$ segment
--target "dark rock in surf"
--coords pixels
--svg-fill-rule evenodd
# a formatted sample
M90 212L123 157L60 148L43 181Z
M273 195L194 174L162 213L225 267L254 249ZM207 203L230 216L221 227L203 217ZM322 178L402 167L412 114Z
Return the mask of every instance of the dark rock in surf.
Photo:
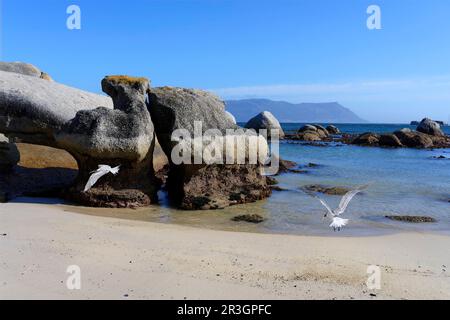
M339 129L335 126L334 125L330 125L328 126L327 126L326 130L330 133L328 134L332 134L336 135L341 133Z
M232 221L239 222L245 222L258 224L264 222L266 219L260 215L256 214L245 214L247 215L242 215L234 217L232 220Z
M437 220L431 217L421 216L386 216L386 218L395 221L411 223L433 223L437 222Z
M379 144L380 136L379 134L368 132L370 133L365 133L360 135L355 139L353 140L352 144L367 146L376 146Z
M379 141L379 145L381 146L388 147L392 147L396 148L403 147L403 145L397 136L393 134L384 134L380 136Z
M321 193L329 195L340 195L342 196L351 191L351 189L344 187L333 187L321 185L306 185L308 186L303 186L301 189L308 193Z

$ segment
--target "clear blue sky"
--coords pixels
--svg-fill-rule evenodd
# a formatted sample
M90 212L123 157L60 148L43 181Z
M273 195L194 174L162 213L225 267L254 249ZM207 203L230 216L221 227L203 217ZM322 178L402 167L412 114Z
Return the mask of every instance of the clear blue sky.
M450 0L299 0L295 1L233 0L130 0L126 1L86 0L3 0L2 25L2 59L6 61L25 61L35 64L53 76L57 81L91 91L100 92L100 79L109 74L126 74L150 77L154 86L167 85L193 87L213 90L225 98L262 97L298 102L338 101L368 120L379 122L404 122L429 116L448 121L450 111ZM372 4L380 5L382 12L382 30L368 30L366 26L366 8ZM66 29L66 8L72 4L80 5L82 15L82 30L71 30Z

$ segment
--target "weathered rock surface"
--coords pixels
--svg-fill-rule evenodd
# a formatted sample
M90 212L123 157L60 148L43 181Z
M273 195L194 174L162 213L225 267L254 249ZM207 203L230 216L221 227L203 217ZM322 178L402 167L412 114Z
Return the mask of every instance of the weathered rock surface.
M381 146L390 147L394 147L398 148L399 147L403 147L403 145L397 136L393 134L382 134L379 139L379 145Z
M350 189L345 187L341 187L337 186L338 187L333 187L321 185L306 185L308 186L303 186L301 189L307 192L320 193L321 193L329 195L340 195L342 196L352 190Z
M0 71L0 132L17 142L23 142L27 143L51 146L55 146L54 133L59 130L64 123L74 118L77 112L81 110L85 110L94 109L101 106L108 108L112 108L112 102L110 98L90 93L53 82L46 81L38 78L10 72Z
M256 214L248 214L244 215L240 215L233 218L232 217L232 221L238 222L242 222L253 223L258 224L263 222L267 220L266 219L260 215Z
M10 172L15 165L20 161L20 154L18 150L16 145L12 143L9 143L9 139L4 136L5 135L0 134L0 173Z
M192 89L169 87L162 87L149 89L149 110L154 123L159 142L166 154L170 156L171 148L178 143L170 140L174 130L183 129L192 134L194 133L194 128L195 122L201 122L201 134L210 129L219 129L224 135L226 129L238 129L239 127L226 115L224 103L216 96L210 93L204 91Z
M267 134L270 139L271 135L270 129L271 130L278 130L280 139L284 138L285 135L280 123L275 117L273 114L267 111L264 111L256 116L250 120L249 120L245 126L245 128L249 129L253 129L257 131L263 129L264 129L268 130Z
M227 129L232 130L240 129L225 113L225 105L220 99L209 93L203 91L177 88L165 87L150 90L148 107L154 123L157 136L162 148L169 159L170 169L167 181L167 188L173 204L183 209L194 210L219 209L230 205L251 202L262 199L270 195L271 190L267 184L265 177L261 175L262 164L259 160L253 164L222 164L216 161L208 162L203 159L197 164L191 164L193 159L198 153L193 146L197 143L194 138L195 128L194 122L200 121L202 125L199 132L204 134L209 130L213 129L217 132L208 132L207 136L214 140L214 145L221 146L220 153L221 159L225 160L227 155L236 154L235 147L231 148L225 141L230 137L249 141L242 128L242 134L226 135ZM188 160L180 163L173 161L172 151L180 146L185 147L186 152L190 152ZM172 141L172 133L178 129L183 129L188 135L189 141ZM204 152L209 144L202 141L200 145L200 155L204 155ZM253 138L265 139L252 134ZM264 139L265 146L267 149L267 143ZM250 146L247 142L246 147Z
M433 223L437 222L436 219L432 218L433 217L419 216L386 216L386 218L392 220L401 222L414 223Z
M290 137L290 139L311 142L323 141L325 139L329 138L330 134L327 129L322 126L317 124L313 125L307 124L299 129L296 135Z
M158 182L154 175L153 162L153 154L155 139L153 124L145 102L146 94L149 87L149 80L142 78L135 78L124 76L109 76L102 81L102 88L104 92L111 96L114 104L114 110L102 107L92 110L79 111L73 119L64 124L55 136L57 145L71 153L77 161L79 169L79 174L75 184L71 189L68 196L84 204L92 206L127 207L145 206L156 201L156 193L159 186ZM94 187L87 192L83 192L84 187L89 178L91 172L96 170L99 164L109 165L113 167L121 165L119 175L108 175L100 179Z
M368 146L378 145L380 139L380 135L374 133L368 132L370 133L366 133L362 134L355 139L354 140L352 143L357 145L361 145Z
M380 135L375 133L365 133L360 135L353 139L350 139L350 143L358 145L379 147L397 147L420 148L446 148L450 147L450 138L446 136L434 136L415 131L408 129L402 129L391 134L389 133Z
M440 125L436 122L428 118L424 118L420 123L417 128L417 131L423 133L434 136L438 136L440 137L444 136L444 134L440 127Z
M305 125L298 130L299 133L309 131L315 132L317 131L317 127L316 127L312 125L306 124L308 125Z
M398 131L394 132L394 134L400 141L404 146L412 148L429 148L433 147L434 144L432 139L431 136L421 133L415 131L411 131L409 132L405 130L401 130L403 131Z
M330 126L327 126L326 130L331 134L335 134L333 135L339 134L341 133L339 129L335 126L333 125L329 125Z
M27 63L19 62L0 62L0 71L10 72L25 75L39 78L44 79L49 81L53 81L51 77L46 73L41 71L40 69L33 65Z

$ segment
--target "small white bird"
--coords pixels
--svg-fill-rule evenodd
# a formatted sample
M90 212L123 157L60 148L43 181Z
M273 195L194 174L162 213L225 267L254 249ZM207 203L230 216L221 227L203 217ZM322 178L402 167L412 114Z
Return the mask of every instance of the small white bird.
M109 173L116 175L119 173L120 166L113 168L107 165L99 165L97 170L91 172L91 175L84 189L84 193L90 190L97 182L100 178Z
M329 227L335 231L339 231L348 224L349 220L338 217L344 213L353 197L368 187L368 185L358 187L358 188L347 193L342 199L337 209L333 211L324 200L313 194L308 193L314 197L318 199L321 203L327 210L327 212L324 216L324 219L330 215L332 222Z

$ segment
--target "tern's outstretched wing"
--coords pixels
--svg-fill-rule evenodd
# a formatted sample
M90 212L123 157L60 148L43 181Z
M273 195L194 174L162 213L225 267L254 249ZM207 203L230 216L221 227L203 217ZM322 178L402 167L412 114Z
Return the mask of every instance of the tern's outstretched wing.
M320 201L323 206L327 209L329 215L330 214L332 218L334 215L333 211L332 210L326 202L322 199L317 196L313 196Z
M109 173L111 168L108 166L99 166L99 169L92 174L89 179L85 187L84 192L86 192L90 190L100 178Z
M341 201L338 208L336 210L336 216L338 216L344 213L348 206L350 202L357 194L361 192L369 186L367 185L359 187L358 188L349 192L345 195L344 196Z

